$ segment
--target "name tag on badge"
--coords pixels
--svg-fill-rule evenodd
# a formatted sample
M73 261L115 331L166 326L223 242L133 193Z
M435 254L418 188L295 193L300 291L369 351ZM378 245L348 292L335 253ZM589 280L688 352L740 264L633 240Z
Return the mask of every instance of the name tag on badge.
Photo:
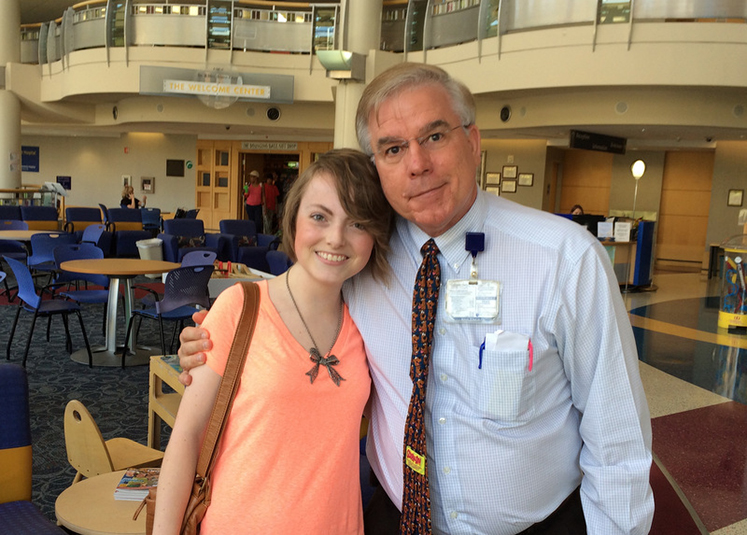
M472 280L449 280L446 284L446 301L445 305L446 321L453 322L463 322L494 323L498 321L500 309L499 305L500 285L499 281L481 280L474 279Z

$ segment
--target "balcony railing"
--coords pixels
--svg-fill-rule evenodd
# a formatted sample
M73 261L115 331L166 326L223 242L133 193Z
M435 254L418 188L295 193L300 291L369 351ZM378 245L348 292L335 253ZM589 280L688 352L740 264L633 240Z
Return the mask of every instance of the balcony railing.
M343 4L332 0L328 4L290 3L279 5L263 0L209 0L175 3L132 0L93 0L70 7L57 20L21 26L21 62L46 64L60 61L73 52L90 48L183 47L224 50L312 54L319 49L345 48L340 38L345 25ZM735 0L691 0L685 3L662 0L487 0L385 0L382 12L380 46L382 50L404 53L429 50L497 37L499 50L502 36L515 32L555 27L591 26L593 47L599 24L628 24L630 36L634 24L649 22L729 22L744 23L747 19L747 2Z

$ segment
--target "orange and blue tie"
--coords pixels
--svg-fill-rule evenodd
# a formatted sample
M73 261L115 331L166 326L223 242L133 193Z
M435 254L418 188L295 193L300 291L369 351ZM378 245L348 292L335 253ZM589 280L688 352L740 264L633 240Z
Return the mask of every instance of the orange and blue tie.
M423 259L416 278L413 296L412 325L412 355L410 376L414 384L405 427L404 456L403 468L404 484L400 534L424 535L431 533L430 499L428 477L425 415L426 391L430 357L432 352L433 338L441 274L437 256L439 252L434 240L430 239L421 249Z

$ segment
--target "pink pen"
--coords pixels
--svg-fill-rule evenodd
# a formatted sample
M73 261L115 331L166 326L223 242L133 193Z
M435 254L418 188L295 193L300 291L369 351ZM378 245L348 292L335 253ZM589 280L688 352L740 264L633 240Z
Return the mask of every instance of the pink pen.
M531 340L532 339L529 339L528 344L529 357L528 370L530 372L532 371L533 363L533 346Z

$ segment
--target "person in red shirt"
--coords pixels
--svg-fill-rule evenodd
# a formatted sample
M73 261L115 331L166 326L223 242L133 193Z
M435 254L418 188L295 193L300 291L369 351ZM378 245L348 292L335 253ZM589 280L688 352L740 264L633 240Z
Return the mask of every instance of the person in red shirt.
M280 193L276 184L277 174L273 172L267 179L263 186L264 202L264 231L268 234L275 234L277 227L277 203Z

